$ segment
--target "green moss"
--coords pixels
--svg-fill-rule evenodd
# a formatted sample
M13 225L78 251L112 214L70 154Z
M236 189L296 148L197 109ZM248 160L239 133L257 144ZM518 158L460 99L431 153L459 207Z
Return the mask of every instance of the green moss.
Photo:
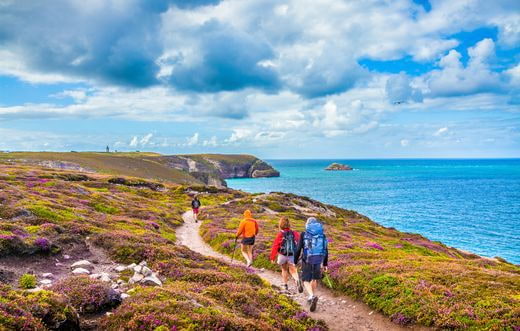
M115 214L119 213L119 209L116 208L102 203L97 203L93 204L93 207L96 211L107 214Z
M37 285L37 279L35 275L29 274L23 274L19 279L19 284L20 288L25 289L31 289L36 287Z

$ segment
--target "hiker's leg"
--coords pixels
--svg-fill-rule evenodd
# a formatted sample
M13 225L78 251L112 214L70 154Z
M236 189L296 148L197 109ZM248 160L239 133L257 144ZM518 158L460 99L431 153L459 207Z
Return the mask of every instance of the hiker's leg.
M244 257L246 261L246 264L248 264L250 263L248 251L248 245L241 244L241 252Z
M299 277L297 269L295 265L290 263L288 263L288 270L292 277L296 282L299 280Z
M314 289L312 285L310 284L313 282L304 281L304 286L306 290L309 295L309 297L315 296L314 295Z
M249 260L252 265L253 262L253 249L254 245L249 245L248 248L248 252Z
M289 270L287 269L289 268L288 263L286 263L281 265L282 275L283 283L286 284L288 283Z
M312 289L313 293L315 293L317 288L317 280L312 280L310 284Z

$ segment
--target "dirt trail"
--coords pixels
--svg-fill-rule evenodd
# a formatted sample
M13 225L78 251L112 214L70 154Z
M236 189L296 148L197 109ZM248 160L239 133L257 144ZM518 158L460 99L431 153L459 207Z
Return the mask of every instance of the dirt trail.
M427 328L418 327L408 328L401 327L393 323L386 317L362 303L345 296L339 296L334 294L326 288L320 287L318 290L319 299L317 311L310 313L307 306L305 293L301 294L297 293L294 283L290 283L292 294L283 293L289 296L298 303L314 318L324 320L331 330L400 330L426 330ZM215 251L203 241L199 234L199 229L202 222L194 223L192 211L188 211L182 215L184 224L177 229L177 239L178 243L186 246L192 250L204 255L216 258L226 263L230 263L231 258ZM280 273L267 270L255 269L256 274L271 284L279 287L282 283ZM237 254L241 253L237 249Z

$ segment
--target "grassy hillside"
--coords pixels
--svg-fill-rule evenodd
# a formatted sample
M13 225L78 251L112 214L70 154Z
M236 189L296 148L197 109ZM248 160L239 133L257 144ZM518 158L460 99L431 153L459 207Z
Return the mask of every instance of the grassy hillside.
M256 176L270 176L280 174L268 164L251 155L198 154L182 155L163 155L155 153L143 153L139 152L131 153L71 152L64 153L56 152L12 152L10 153L0 153L0 160L20 162L35 165L42 165L53 168L63 168L71 170L80 170L114 175L138 177L180 184L207 184L217 186L225 186L225 178Z
M268 260L271 244L277 232L278 219L282 215L288 216L297 230L303 230L306 217L315 216L325 223L330 245L329 271L333 289L360 299L390 317L394 322L402 324L419 324L446 329L515 330L520 326L520 267L495 259L484 258L448 247L438 242L433 242L419 235L399 232L394 229L382 227L356 212L325 205L315 201L289 194L272 194L245 197L207 211L207 217L201 230L204 239L218 251L228 254L232 251L234 233L245 209L251 209L260 221L261 231L257 241L255 266L276 269Z
M40 161L50 160L51 161L62 161L74 163L97 172L108 174L139 177L182 184L192 183L193 184L202 183L187 173L188 172L170 168L154 159L160 156L160 154L150 153L107 153L85 152L77 153L71 152L67 153L49 152L14 152L12 153L0 153L0 160L14 159L15 160Z
M182 221L181 215L189 206L192 189L204 191L204 187L161 185L130 178L113 185L110 175L84 174L0 162L0 330L39 330L60 328L70 330L77 328L78 314L83 328L106 330L203 330L212 329L235 330L289 330L325 330L323 323L309 318L294 302L265 285L260 278L245 268L233 267L203 256L175 244L175 229ZM83 276L71 276L67 254L79 259L98 251L97 256L101 260L105 255L108 263L119 264L138 263L145 260L152 270L157 271L164 285L154 288L127 283L130 274L123 272L119 275L122 289L131 295L117 307L107 304L115 294L109 284ZM38 278L45 268L69 270L65 273L57 273L53 286L41 291L31 292L21 289L18 281L24 269L33 270ZM246 196L239 192L213 189L214 195L205 196L203 202L209 204ZM91 166L105 167L103 155L91 154L89 160L99 160ZM113 169L117 166L112 163L107 168ZM127 154L125 161L134 157ZM32 154L20 154L27 158Z

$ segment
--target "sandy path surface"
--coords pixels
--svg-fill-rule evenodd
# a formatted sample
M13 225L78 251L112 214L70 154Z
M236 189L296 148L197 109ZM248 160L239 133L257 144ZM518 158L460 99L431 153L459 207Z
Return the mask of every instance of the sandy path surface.
M297 293L294 282L289 285L291 293L283 293L289 296L298 303L314 318L324 320L331 330L427 330L427 328L417 327L404 328L393 323L386 317L379 313L374 311L369 307L363 303L354 300L346 296L336 295L322 285L318 290L319 300L316 312L310 313L307 305L305 292L301 294ZM178 243L186 246L192 250L204 255L216 258L226 263L231 263L231 258L215 251L208 245L203 240L199 234L199 229L202 222L195 223L193 219L193 215L191 211L187 211L183 216L184 224L177 229L177 239ZM280 273L255 268L256 274L271 284L277 286L281 286L282 282ZM238 248L236 254L240 254Z

